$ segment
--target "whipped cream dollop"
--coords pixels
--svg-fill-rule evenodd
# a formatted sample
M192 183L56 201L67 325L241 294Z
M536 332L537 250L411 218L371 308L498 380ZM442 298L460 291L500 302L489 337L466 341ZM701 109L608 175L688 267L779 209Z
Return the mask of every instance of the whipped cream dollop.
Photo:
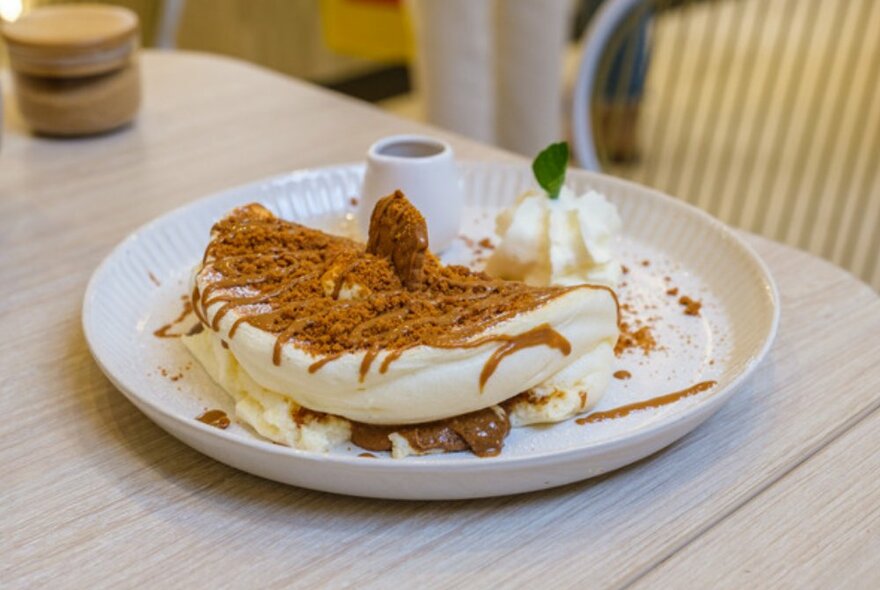
M543 191L536 189L527 191L518 198L514 205L501 212L496 219L496 231L501 239L487 263L486 271L491 275L508 280L520 280L532 285L541 286L553 284L567 286L585 283L599 284L616 288L621 276L621 267L615 256L615 240L621 229L621 220L616 208L601 193L591 190L579 195L563 186L557 199L550 199Z

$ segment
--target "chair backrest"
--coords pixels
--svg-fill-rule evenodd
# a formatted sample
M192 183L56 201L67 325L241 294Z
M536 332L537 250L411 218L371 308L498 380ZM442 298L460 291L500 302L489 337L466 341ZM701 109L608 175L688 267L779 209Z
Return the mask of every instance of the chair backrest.
M880 291L880 1L864 0L606 0L592 21L583 41L582 58L573 96L573 136L577 158L582 167L608 172L650 185L697 205L733 225L811 251L843 266ZM616 131L632 123L632 103L636 103L639 159L627 164L615 164L609 157ZM618 103L619 121L599 119L602 104Z

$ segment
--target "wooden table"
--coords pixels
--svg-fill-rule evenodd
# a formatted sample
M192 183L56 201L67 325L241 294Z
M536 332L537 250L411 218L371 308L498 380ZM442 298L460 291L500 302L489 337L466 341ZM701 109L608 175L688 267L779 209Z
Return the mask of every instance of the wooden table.
M373 108L244 64L215 57L144 52L145 96L142 114L134 128L99 138L61 141L28 137L7 99L7 125L0 154L0 452L0 588L119 587L459 586L518 585L617 587L880 587L880 299L844 271L805 254L753 236L746 236L770 266L780 288L783 307L780 332L770 357L721 413L661 454L605 477L544 492L487 500L435 503L379 501L336 496L288 487L238 472L190 450L151 423L108 383L92 360L80 330L80 305L88 276L114 244L139 225L174 206L226 187L291 169L359 159L373 139L397 132L428 131L449 139L462 158L512 158L496 150L385 114Z

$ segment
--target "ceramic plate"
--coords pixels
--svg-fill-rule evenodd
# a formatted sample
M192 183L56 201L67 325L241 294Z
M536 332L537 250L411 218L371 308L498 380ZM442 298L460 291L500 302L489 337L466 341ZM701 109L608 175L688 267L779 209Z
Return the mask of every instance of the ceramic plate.
M346 494L386 498L445 499L493 496L548 488L599 475L650 455L691 431L718 409L765 355L774 336L778 319L778 297L770 274L754 252L723 224L689 205L643 187L614 178L571 170L567 181L578 193L591 187L607 195L618 207L625 226L618 251L628 271L619 294L630 327L647 326L657 344L649 355L636 348L621 353L614 371L629 371L630 379L615 379L595 411L619 407L680 390L709 379L718 382L712 389L667 405L633 412L622 418L584 424L571 420L550 426L513 429L500 456L481 459L465 452L394 460L387 456L359 459L360 448L345 445L326 454L300 451L268 442L240 424L221 430L194 420L203 410L218 408L233 416L232 400L208 378L177 339L157 339L152 332L178 315L193 266L200 260L213 222L234 206L259 201L281 217L336 232L349 232L364 168L354 165L294 172L223 192L172 211L133 233L112 252L92 276L84 301L83 322L87 341L100 367L127 398L163 429L204 454L242 470L288 484ZM493 239L494 215L532 183L528 166L462 164L467 204L461 236L442 257L447 261L480 266L490 251L479 244ZM687 315L679 300L684 294L702 303L699 315Z

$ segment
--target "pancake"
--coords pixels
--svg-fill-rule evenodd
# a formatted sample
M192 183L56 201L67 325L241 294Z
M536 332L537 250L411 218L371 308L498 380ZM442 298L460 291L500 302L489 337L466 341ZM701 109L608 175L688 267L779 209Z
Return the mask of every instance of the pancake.
M239 398L278 396L288 416L302 408L331 423L330 417L360 424L400 427L447 420L493 408L525 391L535 398L564 396L575 401L567 411L578 413L595 404L608 384L617 334L617 303L613 291L601 286L533 287L518 282L498 280L460 266L444 266L428 249L426 226L420 213L398 192L380 201L374 210L368 243L363 244L280 219L258 204L238 208L215 224L204 257L193 277L192 304L206 331L185 339L200 361L226 355L234 361L235 379L216 369L211 376ZM265 434L273 429L265 425L257 431L280 443L306 448L287 422L276 418L273 427L287 434ZM246 411L252 425L269 410L259 404ZM536 416L512 410L513 423L535 422ZM330 447L351 434L337 424L337 436L326 439ZM229 358L215 364L229 367Z

